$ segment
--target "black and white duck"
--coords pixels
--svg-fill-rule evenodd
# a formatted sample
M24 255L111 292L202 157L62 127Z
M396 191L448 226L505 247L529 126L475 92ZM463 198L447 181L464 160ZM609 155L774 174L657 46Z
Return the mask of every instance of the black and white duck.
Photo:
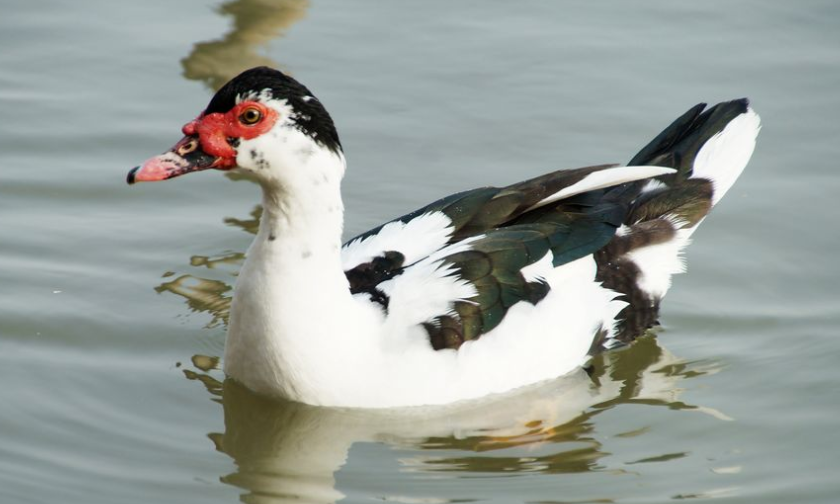
M759 117L743 98L709 107L700 103L681 116L623 166L603 165L554 172L505 187L482 187L448 196L342 243L343 207L340 185L347 165L333 121L321 102L305 86L277 70L260 66L240 74L219 90L198 117L182 127L184 136L172 149L131 170L127 182L159 181L210 168L248 174L262 187L262 220L235 285L224 358L224 373L254 391L317 405L359 407L388 407L443 404L501 392L561 376L586 364L593 354L632 341L656 323L661 299L669 290L672 275L684 271L681 252L700 223L733 184L750 159L760 127Z

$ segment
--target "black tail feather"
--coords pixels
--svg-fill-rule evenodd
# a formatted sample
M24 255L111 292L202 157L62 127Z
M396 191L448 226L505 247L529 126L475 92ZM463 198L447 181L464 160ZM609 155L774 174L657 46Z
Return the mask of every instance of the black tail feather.
M698 104L677 119L632 158L628 165L650 165L671 167L678 170L677 174L667 176L681 181L691 177L695 157L706 142L712 137L723 130L734 118L748 110L749 102L745 97L727 102L719 103L704 111L705 103Z

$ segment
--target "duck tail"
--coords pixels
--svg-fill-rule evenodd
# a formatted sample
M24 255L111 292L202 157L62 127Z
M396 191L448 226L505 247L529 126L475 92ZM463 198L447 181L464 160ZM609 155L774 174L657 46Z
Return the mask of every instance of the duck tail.
M732 186L747 164L754 150L757 136L760 130L760 118L749 106L749 101L745 98L718 104L704 111L706 104L699 104L689 110L675 121L631 159L628 165L651 165L675 168L677 173L655 178L643 184L632 204L632 208L627 220L629 224L669 215L673 218L683 220L693 229Z
M615 290L628 305L619 316L616 326L604 342L604 346L633 340L657 323L660 300L670 288L672 275L685 271L682 253L696 228L730 188L746 166L753 152L760 127L760 117L750 108L747 98L717 104L706 110L706 104L697 105L678 118L632 158L628 165L651 165L675 168L678 172L618 187L607 197L625 202L630 206L627 216L611 242L596 253L599 280L607 287Z

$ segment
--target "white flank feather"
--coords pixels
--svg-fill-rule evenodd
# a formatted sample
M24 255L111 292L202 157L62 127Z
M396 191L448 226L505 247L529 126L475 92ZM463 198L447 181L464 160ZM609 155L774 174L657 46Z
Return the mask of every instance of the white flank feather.
M678 230L673 238L666 242L637 249L630 252L626 255L639 269L640 275L637 281L637 286L644 291L653 299L662 298L670 288L673 275L685 272L685 263L682 253L685 248L690 242L690 235L694 228Z

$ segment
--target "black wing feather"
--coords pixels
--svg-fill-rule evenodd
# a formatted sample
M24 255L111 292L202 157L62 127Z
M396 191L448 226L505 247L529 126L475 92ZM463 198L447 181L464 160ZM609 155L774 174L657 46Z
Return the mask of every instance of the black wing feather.
M567 242L568 248L561 256L555 258L556 266L592 252L589 248L602 241L606 232L613 233L616 225L609 230L605 228L586 230L584 226L576 226L576 235L569 240L563 227L571 224L577 217L566 213L577 211L583 207L573 205L540 207L530 210L536 204L547 197L578 182L591 173L618 166L612 163L569 170L560 170L505 187L483 187L450 195L408 214L370 230L348 241L345 245L374 236L380 232L385 225L397 221L406 223L427 213L441 212L451 220L453 229L448 244L456 243L468 237L483 234L501 228L511 228L520 224L544 221L555 224L556 229L542 231L548 235L559 233L564 236L553 238L557 245ZM397 250L383 250L380 255L367 262L359 264L345 271L352 294L366 293L386 308L389 300L376 288L379 284L400 274L410 264L404 264L405 256ZM577 251L570 245L578 243ZM469 261L461 261L461 265L466 266Z
M521 272L523 268L540 260L551 250L555 267L594 253L610 242L623 215L616 204L608 203L593 208L577 207L572 209L568 204L556 205L548 209L543 209L535 216L524 215L519 221L487 232L484 237L470 244L470 250L453 254L444 258L443 262L453 265L460 278L470 281L475 287L478 295L468 300L455 302L453 308L455 314L440 316L426 326L435 349L457 348L466 341L475 339L495 328L505 316L509 308L520 302L539 303L549 292L549 284L539 279L528 281Z

